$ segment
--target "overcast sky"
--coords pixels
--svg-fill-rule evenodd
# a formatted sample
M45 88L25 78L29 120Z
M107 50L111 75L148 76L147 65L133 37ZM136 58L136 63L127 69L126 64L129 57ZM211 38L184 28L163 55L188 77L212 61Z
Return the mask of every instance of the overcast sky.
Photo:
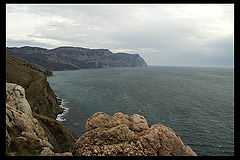
M207 66L232 67L234 56L233 50L234 26L234 8L233 4L156 4L149 5L145 4L119 5L120 4L109 5L82 5L84 4L61 5L51 4L53 5L6 4L6 42L8 47L33 46L41 47L50 49L61 46L71 46L89 48L106 48L113 52L124 52L138 54L143 57L148 65L174 66L178 65L183 66Z

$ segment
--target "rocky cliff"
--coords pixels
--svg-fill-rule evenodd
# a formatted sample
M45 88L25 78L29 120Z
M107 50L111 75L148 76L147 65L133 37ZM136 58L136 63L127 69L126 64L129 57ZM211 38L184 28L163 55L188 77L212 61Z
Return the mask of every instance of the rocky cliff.
M101 68L124 67L143 67L147 66L146 62L137 54L119 53L114 54L107 49L92 49L77 47L60 47L53 49L47 49L36 47L31 47L25 46L27 47L19 47L21 48L13 47L7 47L6 50L15 56L23 58L38 65L42 66L41 70L46 72L46 68L53 71L60 70L67 70L93 68Z
M58 101L55 94L48 83L46 77L43 73L36 70L34 68L31 63L24 59L16 57L8 53L6 53L6 82L10 83L14 83L20 85L24 88L26 89L26 97L33 111L39 114L45 115L47 116L55 119L57 115L58 114L62 112L62 109L58 106Z
M76 156L196 156L196 154L190 147L183 143L180 137L171 129L163 125L155 125L149 126L148 122L144 117L137 114L134 114L130 116L120 113L115 113L112 117L102 112L97 112L87 120L86 125L86 131L76 142L74 151L72 154Z
M28 102L31 109L32 115L37 121L38 119L38 124L42 127L44 131L49 143L53 146L52 150L55 152L66 152L72 150L77 137L74 133L68 130L59 122L55 120L58 114L62 112L62 110L59 106L56 96L51 88L48 83L45 75L41 72L35 70L31 63L21 58L18 58L10 54L6 53L6 82L21 85L24 89L25 87L26 99ZM22 131L18 129L14 129L14 135L19 136ZM19 146L19 144L12 143L11 149L12 148Z
M53 145L49 141L49 139L45 131L40 122L32 115L32 111L30 106L25 96L25 89L20 86L16 84L10 83L6 83L6 155L10 156L17 155L15 156L40 155L45 155L46 150L54 150ZM71 155L70 151L69 153L55 153L55 155Z

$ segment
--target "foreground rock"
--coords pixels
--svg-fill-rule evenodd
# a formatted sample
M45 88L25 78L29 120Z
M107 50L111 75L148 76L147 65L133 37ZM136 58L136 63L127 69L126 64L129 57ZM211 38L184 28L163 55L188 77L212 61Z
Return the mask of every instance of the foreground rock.
M81 136L76 142L74 151L72 154L76 156L197 156L196 154L190 147L183 143L181 139L174 131L167 127L162 125L156 125L148 126L147 120L144 117L137 114L134 114L130 116L120 113L115 113L112 117L102 112L97 112L87 120L86 125L86 133Z
M59 153L54 153L50 148L46 147L44 147L39 155L40 156L72 156L72 153L71 152Z
M40 121L33 117L31 108L25 96L25 90L19 85L11 83L6 83L6 155L11 156L19 156L24 155L22 156L31 155L53 155L57 156L58 155L72 155L68 152L64 153L53 153L54 148L52 144L50 143L46 133L42 126Z
M7 152L12 151L18 151L18 154L27 154L25 155L32 154L37 154L37 151L41 149L41 147L47 147L51 149L53 149L53 147L49 142L44 130L41 126L39 122L36 118L33 118L31 109L29 104L25 96L25 89L20 86L15 84L9 83L7 83L6 86L6 146Z

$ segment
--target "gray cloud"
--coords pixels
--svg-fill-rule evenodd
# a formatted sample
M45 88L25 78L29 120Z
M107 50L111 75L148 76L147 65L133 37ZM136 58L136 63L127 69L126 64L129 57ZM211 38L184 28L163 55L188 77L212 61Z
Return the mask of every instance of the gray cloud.
M40 41L28 40L18 40L12 39L8 39L6 40L7 46L17 46L15 47L26 46L40 47L47 48L52 48L56 46L53 45L48 43L38 42Z
M9 5L7 8L7 18L9 27L8 36L8 45L21 45L19 44L37 45L48 48L57 47L60 45L68 45L92 48L107 48L113 51L124 51L132 53L138 53L146 60L149 65L199 65L233 65L233 6L229 5L204 5L206 6L172 5L168 6L164 5ZM31 23L33 31L17 37L18 33L15 33L14 22L14 15L19 18L24 17L22 21L24 21L23 26ZM27 15L31 15L36 18L27 21Z

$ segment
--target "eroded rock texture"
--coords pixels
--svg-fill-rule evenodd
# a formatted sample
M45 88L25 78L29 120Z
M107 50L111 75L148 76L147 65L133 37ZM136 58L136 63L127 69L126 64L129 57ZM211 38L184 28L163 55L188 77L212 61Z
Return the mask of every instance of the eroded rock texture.
M55 150L53 146L50 142L45 130L37 119L33 117L31 108L25 96L25 92L24 88L19 85L11 83L6 83L6 156L34 156L32 155L48 156L54 155L55 156L69 156L73 155L69 152L61 153L54 153L53 151ZM60 133L63 130L59 129L59 130Z
M41 149L41 147L48 147L49 149L53 149L53 146L49 142L44 130L36 118L33 117L31 108L25 96L25 90L19 85L11 83L6 83L6 149L8 153L14 151L18 154L22 154L31 155L37 154L37 151Z
M196 154L190 147L183 143L180 137L171 129L163 125L155 125L149 126L146 119L142 116L135 114L129 116L122 113L115 113L112 117L102 112L97 112L87 120L86 125L86 132L76 141L74 152L71 154L78 156L196 156Z

